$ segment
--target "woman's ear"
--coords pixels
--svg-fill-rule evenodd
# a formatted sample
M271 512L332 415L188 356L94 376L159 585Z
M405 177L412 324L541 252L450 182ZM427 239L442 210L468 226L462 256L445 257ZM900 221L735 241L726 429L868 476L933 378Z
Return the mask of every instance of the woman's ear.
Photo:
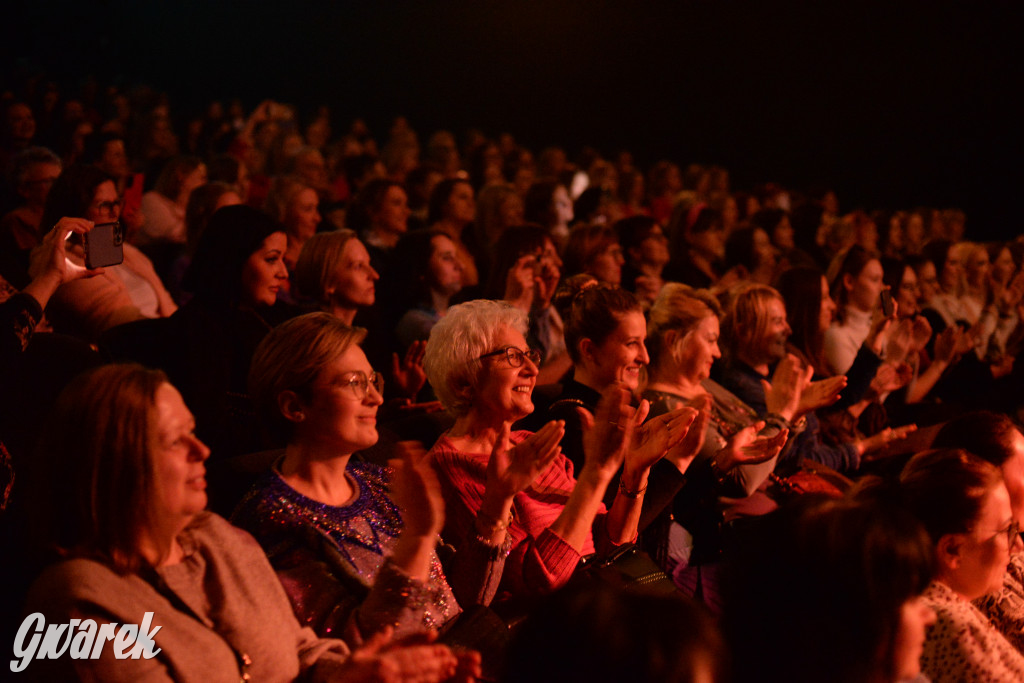
M454 388L454 392L459 399L467 403L472 404L475 394L475 390L474 383L471 378L461 378L458 382L458 386Z
M578 344L581 359L585 359L593 362L596 358L596 345L590 338L582 338Z
M306 417L305 410L299 397L293 390L287 390L281 392L278 396L277 404L282 415L288 420L292 422L297 423L304 421Z
M854 288L854 276L849 273L844 273L842 283L843 281L843 286L846 291L852 291Z
M679 346L680 339L679 330L672 329L665 332L662 338L662 348L668 352L672 359L676 362L678 362L681 356Z
M952 571L958 569L961 565L964 542L964 535L955 533L942 536L936 546L936 556L939 566L944 569Z

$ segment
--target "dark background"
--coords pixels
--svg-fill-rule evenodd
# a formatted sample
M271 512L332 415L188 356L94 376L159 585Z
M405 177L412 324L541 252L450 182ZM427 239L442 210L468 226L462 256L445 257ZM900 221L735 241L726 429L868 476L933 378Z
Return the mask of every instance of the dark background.
M961 207L968 212L968 235L987 238L1021 233L1017 203L1024 176L1021 159L1022 3L892 3L885 5L765 2L496 2L478 1L360 2L103 2L83 0L76 2L8 3L2 46L5 88L29 70L42 69L64 84L94 73L101 83L145 81L170 93L174 115L194 115L209 99L240 97L250 106L267 97L294 104L306 115L319 103L331 105L337 133L355 116L365 117L379 142L385 140L391 116L405 114L424 141L432 130L477 127L492 136L506 130L535 151L551 143L566 147L572 156L586 143L607 154L629 148L644 168L658 159L719 164L731 169L734 187L748 188L756 181L775 181L796 187L825 184L837 190L843 208Z

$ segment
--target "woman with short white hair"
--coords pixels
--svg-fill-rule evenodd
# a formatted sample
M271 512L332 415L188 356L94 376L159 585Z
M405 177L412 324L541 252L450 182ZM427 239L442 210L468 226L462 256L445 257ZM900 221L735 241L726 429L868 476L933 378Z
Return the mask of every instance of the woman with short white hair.
M526 344L527 314L505 303L480 300L457 305L432 329L424 364L427 376L443 406L455 417L455 425L437 441L431 453L446 499L445 539L454 544L471 535L487 540L509 534L510 546L499 596L545 593L563 585L573 573L581 556L599 550L608 550L635 539L650 467L683 439L696 412L688 409L667 414L634 431L648 413L646 401L635 411L628 403L629 392L615 385L608 390L595 416L585 419L585 462L574 478L573 467L557 446L564 433L564 421L549 422L536 433L511 429L511 424L534 411L531 395L537 379L539 354ZM609 483L624 464L619 489L609 510L602 502Z

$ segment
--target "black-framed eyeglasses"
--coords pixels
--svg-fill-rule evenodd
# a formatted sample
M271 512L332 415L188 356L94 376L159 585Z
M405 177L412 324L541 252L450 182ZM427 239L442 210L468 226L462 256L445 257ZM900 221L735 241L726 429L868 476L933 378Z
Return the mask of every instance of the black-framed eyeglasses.
M509 346L481 355L479 358L495 357L504 355L511 367L516 368L521 367L524 363L527 358L535 365L539 365L541 355L539 351L535 349L529 349L525 351L513 346Z
M1021 524L1015 520L1010 522L1007 528L998 532L1007 534L1008 547L1011 553L1015 545L1016 540L1019 535L1021 530Z
M355 398L359 400L363 400L367 397L369 388L372 385L378 395L383 396L384 380L383 376L378 372L373 372L369 375L362 371L353 371L345 375L342 379L342 385L347 387Z

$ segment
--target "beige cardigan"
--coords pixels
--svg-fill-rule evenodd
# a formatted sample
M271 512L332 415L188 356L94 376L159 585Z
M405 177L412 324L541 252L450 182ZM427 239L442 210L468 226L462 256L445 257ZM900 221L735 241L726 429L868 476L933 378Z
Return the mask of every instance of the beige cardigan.
M106 622L142 624L145 612L153 612L152 627L162 626L152 639L161 652L151 659L115 659L113 643L107 642L98 660L74 660L66 653L57 660L33 660L20 676L38 680L156 681L239 682L241 675L239 660L243 654L253 660L247 671L255 681L328 680L347 659L348 649L340 639L318 639L310 628L301 627L273 570L255 539L214 514L203 511L179 537L186 556L182 562L156 570L165 585L159 589L138 574L120 575L104 564L86 559L71 559L52 566L32 585L24 614L42 612L48 623L68 623L70 619L94 619L99 625Z

